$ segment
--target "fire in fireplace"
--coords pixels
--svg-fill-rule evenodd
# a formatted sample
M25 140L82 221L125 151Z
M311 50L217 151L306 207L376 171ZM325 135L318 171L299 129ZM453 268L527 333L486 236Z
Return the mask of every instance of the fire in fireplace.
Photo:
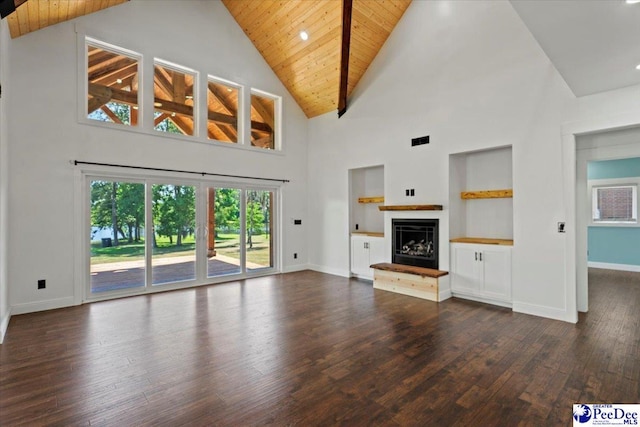
M399 264L410 265L438 269L438 219L392 219L392 262Z

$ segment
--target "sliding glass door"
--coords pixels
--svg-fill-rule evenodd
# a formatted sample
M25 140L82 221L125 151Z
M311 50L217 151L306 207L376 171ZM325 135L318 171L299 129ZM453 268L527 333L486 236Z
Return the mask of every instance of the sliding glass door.
M90 293L95 294L145 287L146 277L145 246L145 184L141 183L104 179L92 179L89 184L90 198Z
M116 179L108 177L87 177L90 204L88 222L90 229L88 298L100 298L110 294L134 294L168 286L177 287L210 283L232 277L241 277L275 271L274 222L277 188L248 188L241 185L218 185L204 181L200 182L150 179Z
M196 187L191 185L163 184L152 184L151 189L152 199L151 210L152 218L151 267L152 285L157 285L176 282L196 280Z
M246 213L245 217L246 243L246 269L252 271L273 268L273 236L272 231L273 225L272 221L273 217L273 192L268 190L262 190L248 189L245 193L245 209Z
M208 187L207 192L207 277L212 277L238 274L242 273L241 260L241 236L242 232L241 225L241 198L242 190L238 188Z

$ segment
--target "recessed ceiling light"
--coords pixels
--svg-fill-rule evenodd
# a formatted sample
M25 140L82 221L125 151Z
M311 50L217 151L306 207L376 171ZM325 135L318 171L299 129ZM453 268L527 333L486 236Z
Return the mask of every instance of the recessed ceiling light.
M629 4L633 4L640 3L640 0L626 0L626 3Z
M300 38L304 41L308 40L309 36L307 32L303 30L299 33Z
M640 64L635 67L637 68L635 69L640 70Z
M158 102L154 102L154 107L162 107L162 103Z
M117 79L116 82L118 84L122 84L122 79Z

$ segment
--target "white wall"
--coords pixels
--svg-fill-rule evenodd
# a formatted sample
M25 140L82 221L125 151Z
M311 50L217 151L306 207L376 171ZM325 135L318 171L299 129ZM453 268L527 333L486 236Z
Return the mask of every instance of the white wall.
M575 302L568 301L565 283L565 240L556 232L557 222L564 220L561 124L574 118L575 98L508 2L414 1L355 90L346 114L339 120L335 112L311 119L309 126L309 193L315 196L309 200L310 230L310 263L320 270L347 274L349 262L347 169L374 164L385 164L385 204L444 204L445 208L440 226L448 232L449 154L508 145L513 146L514 228L513 269L513 310L571 321L576 321ZM431 144L411 148L411 138L429 134ZM441 254L440 269L446 269L450 263L447 249ZM405 188L415 188L416 196L410 199L404 196Z
M283 221L284 270L300 268L306 264L307 118L221 3L208 1L152 2L145 0L134 1L38 31L10 41L8 77L11 82L8 117L9 159L9 213L11 220L8 261L11 304L15 313L73 304L74 290L74 239L80 227L74 223L74 169L68 162L73 159L253 176L290 179L283 189L283 218L303 218L303 226L295 226L288 220ZM79 124L77 116L77 73L76 22L89 36L142 53L147 58L157 57L245 85L283 96L283 155L244 150ZM47 279L47 289L37 290L37 279ZM293 259L293 252L298 252L298 260Z
M8 241L7 235L8 231L8 202L7 204L8 190L9 166L7 148L8 148L7 127L5 100L7 96L8 87L5 83L6 58L7 47L8 29L7 24L4 19L0 24L0 83L2 86L2 96L0 99L0 343L2 343L10 318L7 265Z

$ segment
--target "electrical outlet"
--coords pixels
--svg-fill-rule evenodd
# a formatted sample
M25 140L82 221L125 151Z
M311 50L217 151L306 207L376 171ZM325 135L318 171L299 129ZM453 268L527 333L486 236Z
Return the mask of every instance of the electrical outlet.
M415 191L414 189L410 189L410 196L413 196L411 197L415 196Z
M45 289L46 287L46 280L44 279L39 279L37 283L37 289Z
M298 255L297 253L294 253L294 259L297 259Z
M411 190L407 189L405 190L405 194L407 197L410 196L410 191Z

